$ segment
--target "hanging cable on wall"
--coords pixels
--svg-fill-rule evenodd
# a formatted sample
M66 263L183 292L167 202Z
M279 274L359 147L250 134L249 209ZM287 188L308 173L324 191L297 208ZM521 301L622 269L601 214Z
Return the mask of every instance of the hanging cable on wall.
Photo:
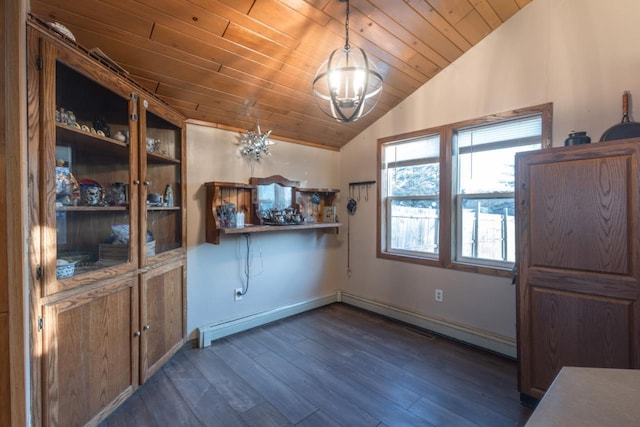
M246 295L249 289L251 274L251 262L252 238L250 233L243 233L242 235L245 239L246 247L244 271L245 280L243 284L242 291L237 293L238 296L242 296ZM261 271L257 274L261 274L263 265L261 263ZM262 263L262 257L260 253L260 259Z

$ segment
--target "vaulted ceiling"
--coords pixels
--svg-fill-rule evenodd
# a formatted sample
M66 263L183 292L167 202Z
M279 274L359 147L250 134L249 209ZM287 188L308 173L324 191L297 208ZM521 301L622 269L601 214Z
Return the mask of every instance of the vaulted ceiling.
M97 47L128 72L129 76L189 118L209 122L222 128L240 131L253 128L258 122L263 130L273 130L272 138L335 148L341 147L528 4L532 0L350 0L350 45L363 48L376 64L384 79L383 95L374 111L356 122L339 123L326 116L317 105L312 92L312 80L317 69L333 50L344 46L345 3L338 0L82 0L31 0L31 13L47 21L57 21L70 29L79 44L89 49Z

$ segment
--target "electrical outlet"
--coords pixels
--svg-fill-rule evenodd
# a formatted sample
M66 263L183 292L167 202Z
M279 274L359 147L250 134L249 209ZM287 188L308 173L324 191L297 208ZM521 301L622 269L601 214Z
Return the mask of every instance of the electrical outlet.
M235 301L239 301L242 300L243 294L242 296L243 288L236 288L234 292L234 299Z
M435 301L439 302L443 302L443 290L439 289L436 289L435 292Z

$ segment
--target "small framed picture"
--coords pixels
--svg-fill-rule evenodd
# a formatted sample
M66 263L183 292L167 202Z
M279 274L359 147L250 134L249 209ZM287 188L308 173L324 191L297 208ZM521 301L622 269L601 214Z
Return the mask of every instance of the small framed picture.
M331 223L336 221L336 207L334 206L324 206L323 211L323 222Z

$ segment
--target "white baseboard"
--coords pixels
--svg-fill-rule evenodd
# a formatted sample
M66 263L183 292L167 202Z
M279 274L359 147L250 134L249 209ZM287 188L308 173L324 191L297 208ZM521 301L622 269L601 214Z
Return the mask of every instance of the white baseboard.
M480 330L419 314L343 292L339 292L338 301L351 305L412 325L479 347L489 350L514 359L517 357L517 344L515 339L488 332L484 330Z
M445 336L510 357L515 359L517 354L516 340L496 334L462 325L423 315L340 291L336 293L296 303L229 321L198 328L198 344L200 348L209 347L212 341L221 338L310 310L336 302L340 302L364 309Z
M337 301L337 293L336 293L296 303L229 321L198 328L198 346L202 348L210 346L212 341L221 338L256 327L310 310L333 303Z

